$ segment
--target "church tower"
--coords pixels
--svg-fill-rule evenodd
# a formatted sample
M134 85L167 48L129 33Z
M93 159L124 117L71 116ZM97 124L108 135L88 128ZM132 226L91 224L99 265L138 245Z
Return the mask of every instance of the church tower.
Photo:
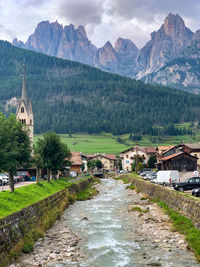
M34 119L31 100L27 98L26 83L26 77L25 68L25 64L23 64L23 77L22 94L21 98L18 102L16 114L16 117L20 120L22 124L26 124L28 126L29 130L29 134L32 145L33 145L34 124Z

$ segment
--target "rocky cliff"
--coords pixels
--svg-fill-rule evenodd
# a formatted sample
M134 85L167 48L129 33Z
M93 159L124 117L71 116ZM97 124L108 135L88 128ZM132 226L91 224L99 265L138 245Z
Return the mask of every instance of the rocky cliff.
M144 80L146 82L159 83L197 92L200 92L200 72L198 67L200 55L200 30L194 34L190 29L186 27L182 18L177 14L175 15L170 13L165 19L163 24L158 31L151 33L151 39L140 51L131 40L118 38L114 46L108 41L104 46L98 49L88 38L84 27L80 25L77 29L71 24L64 27L57 22L51 23L47 21L39 23L34 32L25 43L19 41L15 38L13 41L13 45L23 48L25 48L62 58L68 59L91 65L106 71L117 73L121 75Z
M83 26L79 26L76 30L73 24L64 27L57 22L49 23L49 21L43 21L38 24L36 28L34 33L29 37L26 43L19 41L15 38L13 41L13 45L23 48L25 48L50 55L58 57L72 60L91 65L93 65L93 59L97 49L88 39L85 30Z
M179 56L165 65L157 71L150 74L143 78L144 82L157 83L164 85L168 85L172 87L176 87L181 89L188 90L194 93L200 94L200 70L199 66L200 62L200 30L198 30L193 36L192 40L191 40L189 45L179 54Z
M151 39L142 49L139 55L138 60L138 73L137 77L140 78L159 69L172 60L180 55L181 52L189 45L191 40L193 36L193 32L188 29L185 25L184 21L182 19L178 14L174 15L170 13L166 19L165 19L164 23L158 31L151 34Z

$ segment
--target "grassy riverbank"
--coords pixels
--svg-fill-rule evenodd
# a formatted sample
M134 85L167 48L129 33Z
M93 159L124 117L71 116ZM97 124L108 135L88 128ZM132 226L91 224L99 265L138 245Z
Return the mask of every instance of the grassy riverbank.
M33 184L18 188L16 188L14 193L10 193L10 191L6 191L0 192L0 219L1 219L28 206L29 206L59 191L68 187L73 183L66 178L62 178L58 180L53 180L49 183L45 181L40 183L39 185L35 184Z
M135 178L139 178L135 175L125 175L120 178L125 182L123 183L128 183L126 182L133 183L129 186L126 187L132 189L137 191L135 192L140 192L145 195L145 199L149 198L151 203L152 202L156 203L164 210L171 220L173 225L174 230L184 235L186 240L188 244L188 248L192 250L199 261L200 261L200 230L195 227L191 220L173 209L173 206L175 209L175 204L171 202L172 208L168 206L165 202L167 202L167 200L165 200L166 194L171 193L171 192L166 191L166 193L163 192L163 190L169 190L167 189L159 186L159 187L149 183L140 179L140 183L138 183L139 179L135 179ZM176 195L181 197L183 196L187 198L185 195L178 192L173 191ZM151 192L156 192L157 191L157 197L155 197L156 194L152 194L151 196L147 193ZM192 200L195 201L195 199ZM197 201L199 201L198 198ZM162 193L161 191L162 188Z
M198 261L200 261L200 231L197 229L195 227L191 221L189 219L170 208L163 202L161 201L154 201L157 202L160 207L163 208L172 221L174 229L178 232L185 235L186 239L186 240L188 243L188 247L194 252L196 257L197 257Z

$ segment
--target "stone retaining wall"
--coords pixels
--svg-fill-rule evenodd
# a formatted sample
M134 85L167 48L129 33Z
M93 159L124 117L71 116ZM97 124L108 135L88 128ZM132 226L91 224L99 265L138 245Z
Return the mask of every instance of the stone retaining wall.
M153 184L149 182L135 178L131 177L125 177L133 184L134 184L139 191L146 194L151 199L157 199L165 203L171 208L175 210L181 214L189 218L194 224L196 228L200 229L200 202L196 201L192 199L188 198L182 194L174 190L169 190L169 189L164 187L164 186Z
M20 211L10 215L5 218L0 220L0 267L6 266L19 255L23 248L25 243L27 242L27 246L30 245L30 241L34 241L40 237L44 234L45 229L49 228L53 223L61 214L64 209L69 205L69 196L70 194L79 192L87 187L91 183L95 180L93 178L89 178L89 179L82 181L77 184L73 184L72 186L68 188L58 192L32 205L25 208Z

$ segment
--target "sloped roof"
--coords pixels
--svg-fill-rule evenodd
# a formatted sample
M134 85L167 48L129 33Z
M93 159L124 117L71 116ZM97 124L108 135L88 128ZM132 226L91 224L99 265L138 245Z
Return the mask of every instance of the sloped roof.
M162 150L163 151L171 149L173 146L157 146L158 150Z
M98 155L86 155L87 159L92 159L96 157Z
M153 147L138 147L138 151L139 150L145 153L150 154L156 154L157 152L155 148Z
M173 158L177 157L183 154L193 158L198 159L197 157L191 155L191 154L183 152L184 151L181 151L177 152L168 156L160 158L160 161L166 161Z
M134 147L130 147L132 148L129 148L119 153L121 154L127 152L131 150L134 151Z
M200 149L200 143L184 143L180 144L188 147L191 149Z
M111 160L116 160L116 155L114 154L104 154L106 155L102 155Z
M70 160L72 163L72 165L82 165L81 154L81 153L76 151L72 151L71 154L72 155Z
M106 158L110 160L116 160L116 155L114 154L96 154L94 155L86 155L87 157L87 159L93 159L100 156Z

